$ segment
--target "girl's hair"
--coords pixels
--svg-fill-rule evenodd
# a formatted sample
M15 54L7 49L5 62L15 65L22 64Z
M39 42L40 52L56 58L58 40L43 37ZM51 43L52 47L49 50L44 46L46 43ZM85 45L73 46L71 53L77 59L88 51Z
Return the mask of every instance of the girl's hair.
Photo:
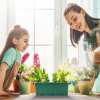
M16 48L14 43L12 42L13 38L19 39L23 37L24 35L28 35L28 31L25 29L20 27L20 25L16 25L15 24L14 29L11 30L9 34L4 48L1 55L0 60L2 60L4 54L8 49L12 47L15 48Z
M71 10L76 12L79 13L80 13L82 9L85 13L85 20L88 26L91 30L96 27L97 27L99 23L98 24L98 20L100 20L100 19L94 18L92 17L88 14L87 14L85 10L76 4L72 3L69 3L67 7L66 9L65 7L64 16L66 16ZM84 33L86 32L81 32L74 30L70 28L70 39L73 46L76 46L74 45L79 43L78 42L80 39L83 33ZM87 35L87 34L86 33L86 35Z

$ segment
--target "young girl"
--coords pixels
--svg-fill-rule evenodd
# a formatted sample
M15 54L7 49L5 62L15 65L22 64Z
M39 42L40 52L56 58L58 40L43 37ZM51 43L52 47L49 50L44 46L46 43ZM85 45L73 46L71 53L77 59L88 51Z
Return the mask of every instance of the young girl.
M29 37L28 32L26 29L22 28L18 25L16 25L13 30L10 31L12 32L10 32L6 42L6 44L3 51L1 55L0 62L1 60L0 71L0 96L4 95L8 95L8 93L6 92L9 88L14 77L16 77L18 70L19 67L21 63L21 56L20 52L22 52L27 48L28 44Z
M70 26L70 39L73 46L76 46L78 43L82 35L84 35L84 43L87 43L88 45L89 46L84 46L88 48L83 48L86 50L90 49L88 47L92 47L91 48L90 52L91 51L94 56L96 51L96 50L100 45L100 19L94 18L92 17L88 14L87 14L85 10L76 4L72 3L68 4L67 8L65 8L64 15L65 19L68 23ZM93 92L97 94L100 94L100 63L97 64L96 61L96 57L93 62L91 62L93 66L97 66L98 68L99 74L95 81L93 88ZM89 56L87 55L86 55L87 57ZM100 54L100 49L99 52ZM99 60L100 62L100 59Z

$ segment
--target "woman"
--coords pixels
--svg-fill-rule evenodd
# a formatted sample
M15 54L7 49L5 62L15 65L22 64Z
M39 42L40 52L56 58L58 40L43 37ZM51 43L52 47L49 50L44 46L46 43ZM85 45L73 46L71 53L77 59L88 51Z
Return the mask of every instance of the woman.
M88 14L87 14L85 10L76 4L72 3L71 3L69 4L68 5L66 9L65 7L64 15L65 19L68 23L70 26L70 39L73 46L76 46L78 43L82 35L84 35L84 42L86 45L84 46L86 51L87 50L88 50L92 51L93 59L91 61L92 65L98 67L99 69L100 64L99 62L100 62L100 61L97 62L96 63L96 58L93 57L96 57L96 53L98 50L100 54L100 50L98 49L97 49L100 45L100 19L94 18L92 17ZM99 95L100 95L100 70L99 70L99 74L95 81L94 85L92 91L93 89L93 92ZM90 49L91 47L91 50Z

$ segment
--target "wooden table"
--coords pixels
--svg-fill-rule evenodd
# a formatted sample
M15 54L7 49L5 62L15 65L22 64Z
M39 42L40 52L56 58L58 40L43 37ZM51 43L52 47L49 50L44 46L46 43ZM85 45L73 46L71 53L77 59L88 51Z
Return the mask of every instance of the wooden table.
M14 97L0 97L0 100L100 100L100 96L89 96L77 94L71 94L73 93L69 94L67 95L69 96L41 96L37 97L35 94L23 95L18 96Z

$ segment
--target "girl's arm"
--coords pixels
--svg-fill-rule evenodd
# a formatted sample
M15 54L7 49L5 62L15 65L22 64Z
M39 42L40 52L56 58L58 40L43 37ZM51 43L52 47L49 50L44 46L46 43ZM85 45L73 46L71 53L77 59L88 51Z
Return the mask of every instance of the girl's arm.
M3 90L3 85L6 74L7 68L8 70L8 65L6 63L2 63L0 66L0 90Z
M9 70L6 75L3 87L5 90L8 90L14 78L14 76L15 78L18 72L19 66L21 64L15 63L12 68L10 72Z

